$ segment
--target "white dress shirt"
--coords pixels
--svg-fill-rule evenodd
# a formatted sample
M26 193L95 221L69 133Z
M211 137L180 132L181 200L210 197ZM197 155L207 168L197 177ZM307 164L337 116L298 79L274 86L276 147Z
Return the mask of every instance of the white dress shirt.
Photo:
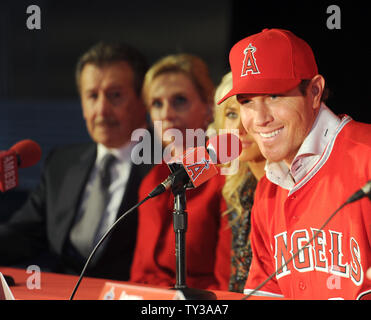
M97 230L94 243L96 244L108 229L115 221L117 217L119 208L121 204L127 185L132 165L131 156L131 151L135 144L136 143L130 142L120 148L114 149L109 149L101 144L97 144L97 155L94 167L91 173L85 188L80 208L79 214L83 213L94 180L98 172L98 167L102 165L102 161L106 154L110 153L116 157L117 161L114 162L110 169L111 181L108 192L110 200L108 205L102 214L102 218Z

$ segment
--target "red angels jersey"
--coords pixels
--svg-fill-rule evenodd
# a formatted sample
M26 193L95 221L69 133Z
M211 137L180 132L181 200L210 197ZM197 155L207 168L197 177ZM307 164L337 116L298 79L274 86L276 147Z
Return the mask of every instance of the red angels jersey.
M331 141L321 158L311 171L289 191L274 184L265 177L260 180L256 190L252 214L251 241L253 253L253 259L244 293L249 293L276 271L282 268L257 294L276 295L291 299L371 299L371 280L367 279L366 272L371 266L371 201L366 197L342 208L311 243L308 247L286 265L288 260L311 239L333 212L337 209L355 192L365 185L371 178L371 125L361 123L351 120L340 127L336 133L336 138Z

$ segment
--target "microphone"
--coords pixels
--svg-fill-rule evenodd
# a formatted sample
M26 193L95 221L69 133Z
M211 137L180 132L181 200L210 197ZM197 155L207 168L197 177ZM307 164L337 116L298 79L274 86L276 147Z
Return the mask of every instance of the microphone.
M365 185L351 196L347 201L348 204L358 200L366 196L371 200L371 180L369 180Z
M242 150L242 146L241 142L237 136L228 133L211 137L208 142L206 147L201 147L191 148L186 151L183 156L176 160L179 163L173 162L168 164L170 169L172 172L169 177L156 187L146 198L142 200L120 216L106 232L101 238L95 246L87 259L69 299L73 300L91 260L102 243L108 236L121 222L128 214L150 199L168 190L172 185L176 178L180 178L186 185L191 179L185 168L185 164L195 164L193 157L197 155L200 156L204 155L207 161L200 165L200 171L193 167L194 172L204 175L207 175L209 180L214 174L213 168L217 171L215 164L227 163L227 160L231 161L238 157ZM201 184L194 176L190 187L195 187ZM205 170L213 170L206 174ZM202 170L202 166L206 167ZM204 177L202 177L204 181L206 181ZM228 158L228 153L231 156Z
M196 188L219 173L216 164L225 164L237 158L240 154L242 150L242 144L238 136L230 133L223 133L225 134L216 135L210 138L206 144L206 148L202 146L187 149L182 156L174 158L168 165L169 168L172 173L149 194L149 197L154 197L166 191L177 181L187 186L187 189Z
M19 142L14 145L7 151L0 151L0 191L4 192L16 187L18 184L18 168L24 168L32 166L36 164L41 158L41 154L42 154L40 146L35 142L31 140L27 139Z

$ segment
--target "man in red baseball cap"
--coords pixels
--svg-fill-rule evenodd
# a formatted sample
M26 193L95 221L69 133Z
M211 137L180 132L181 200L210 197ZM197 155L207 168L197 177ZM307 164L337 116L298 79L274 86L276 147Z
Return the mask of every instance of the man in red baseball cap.
M309 45L290 31L279 29L265 29L259 33L248 37L235 44L230 52L230 61L233 77L233 88L219 103L236 94L240 105L241 120L246 130L254 137L266 159L266 176L261 179L256 190L251 221L251 242L253 250L253 259L245 289L246 293L276 295L294 299L351 299L371 297L371 281L364 276L371 263L371 202L366 198L347 205L325 225L325 222L350 196L371 179L371 125L354 121L347 115L337 116L325 105L325 78L319 74L313 52ZM263 281L273 274L272 278L262 285Z

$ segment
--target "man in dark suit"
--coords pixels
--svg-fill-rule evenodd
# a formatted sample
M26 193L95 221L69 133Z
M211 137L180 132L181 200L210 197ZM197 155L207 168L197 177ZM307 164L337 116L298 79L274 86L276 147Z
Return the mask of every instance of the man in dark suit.
M43 172L39 186L33 191L24 206L14 214L6 224L0 225L0 265L20 265L38 264L42 270L66 273L79 274L89 254L97 242L118 217L138 202L137 190L142 179L152 165L140 164L130 157L135 144L131 140L131 133L138 128L146 128L146 110L141 98L141 90L143 78L147 69L147 64L143 56L135 49L126 45L98 43L80 58L76 70L76 81L81 100L83 114L92 143L68 146L55 149L46 158ZM128 279L136 239L137 223L137 212L133 211L124 218L102 245L86 274L92 276L121 280Z

